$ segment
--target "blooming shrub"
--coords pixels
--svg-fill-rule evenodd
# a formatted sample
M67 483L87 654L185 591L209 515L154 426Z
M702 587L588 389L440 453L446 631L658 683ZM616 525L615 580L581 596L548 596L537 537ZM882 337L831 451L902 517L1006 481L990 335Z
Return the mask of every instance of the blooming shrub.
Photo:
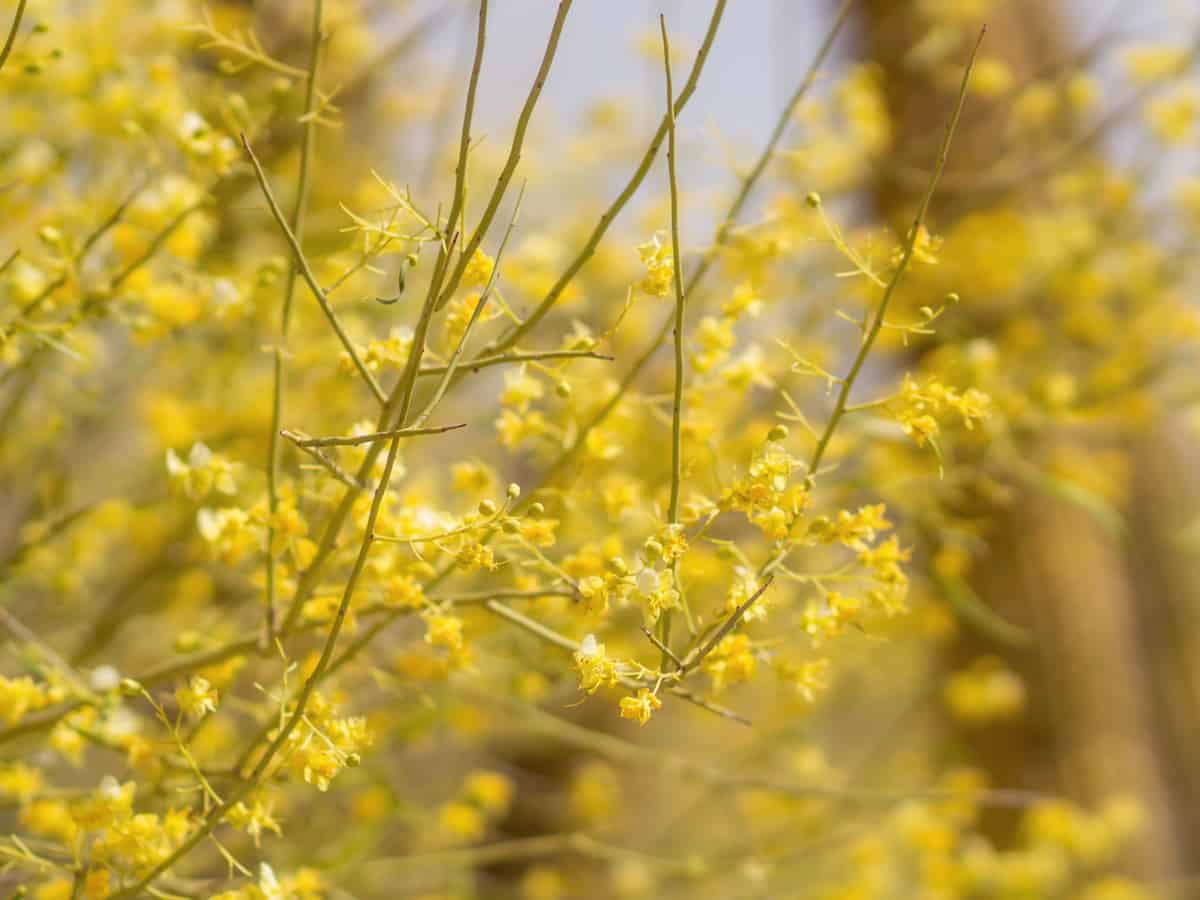
M330 0L280 6L295 41L259 41L245 4L47 0L19 10L0 75L5 260L0 267L0 458L6 479L0 591L12 648L0 677L1 886L38 898L591 897L1150 897L1112 868L1144 817L1127 797L1093 809L995 784L950 746L905 752L903 717L875 752L858 739L937 680L938 703L965 729L996 728L1024 712L1022 678L994 654L930 675L944 648L967 629L1001 645L1024 636L971 593L968 577L1012 491L1034 485L1111 522L1122 504L1121 456L1057 439L1068 432L1125 432L1188 397L1196 317L1185 301L1194 262L1170 243L1196 234L1200 189L1185 180L1165 207L1088 146L1048 137L1050 120L1100 121L1099 86L1083 69L1024 85L975 41L986 3L919 3L946 54L945 123L904 229L855 224L854 195L894 149L880 72L864 63L839 72L829 58L845 9L764 147L738 161L736 186L706 229L677 132L698 133L688 105L726 20L747 13L716 0L699 47L672 54L665 25L653 44L666 83L657 130L635 135L601 108L557 157L539 100L573 10L570 0L528 14L540 61L509 134L479 139L476 88L489 77L485 0L470 62L453 76L466 93L444 101L461 129L423 181L392 167L387 141L364 139L363 104L398 132L439 134L441 110L426 95L375 96L369 86L412 42L383 46L363 4ZM1006 140L1045 146L1031 173L982 172L990 200L953 223L930 214L961 110L981 98L1006 105ZM1182 51L1140 48L1127 56L1150 138L1164 146L1193 140L1197 105ZM563 757L556 777L519 770L505 746L534 743ZM620 185L598 208L577 185L581 167ZM1015 806L1021 818L1004 841L982 820L986 811ZM1022 198L1020 177L1038 182L1038 203Z

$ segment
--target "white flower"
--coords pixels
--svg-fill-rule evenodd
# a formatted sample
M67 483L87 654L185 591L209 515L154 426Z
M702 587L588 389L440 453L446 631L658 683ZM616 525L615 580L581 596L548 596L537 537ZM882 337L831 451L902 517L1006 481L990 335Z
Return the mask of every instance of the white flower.
M194 111L188 111L181 118L179 128L179 137L185 141L191 141L204 136L210 129L209 123L198 113Z
M652 595L659 588L659 575L656 570L647 567L642 569L636 576L635 582L638 592L646 596Z
M90 684L93 690L102 693L116 689L120 685L121 676L115 668L109 665L101 665L92 670L90 677Z
M98 790L101 795L108 799L116 799L121 797L122 792L121 785L113 775L104 775L100 781Z

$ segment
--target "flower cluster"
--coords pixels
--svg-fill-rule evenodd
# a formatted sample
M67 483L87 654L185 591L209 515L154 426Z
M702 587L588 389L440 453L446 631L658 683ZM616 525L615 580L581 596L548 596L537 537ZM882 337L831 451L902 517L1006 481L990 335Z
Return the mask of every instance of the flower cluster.
M1081 63L1028 71L987 46L961 82L974 26L1005 0L923 0L894 6L914 33L901 68L818 59L761 155L698 192L690 164L722 29L751 10L717 3L703 43L668 55L680 90L657 130L615 98L599 101L564 132L547 109L580 10L556 3L542 62L514 129L484 127L496 36L482 15L481 60L452 72L428 63L422 38L438 25L356 0L194 6L172 0L43 0L0 55L2 253L0 257L0 624L11 643L0 670L0 885L39 900L209 895L222 900L316 900L321 897L761 897L1106 900L1143 897L1141 886L1110 874L1145 822L1135 800L1098 798L1087 810L944 762L1041 712L1038 682L1007 650L1031 638L989 605L983 568L1006 569L1004 531L1035 498L1062 503L1111 534L1123 534L1140 428L1194 417L1199 181L1108 162L1091 148L1107 121L1098 77ZM1124 115L1157 155L1195 146L1200 106L1184 48L1141 45L1116 51L1135 101ZM983 106L999 163L955 170L954 128L914 142L892 78L923 84L921 111ZM906 221L868 222L864 190L904 207ZM1023 807L1000 825L981 814L990 802ZM1191 526L1170 552L1194 550Z

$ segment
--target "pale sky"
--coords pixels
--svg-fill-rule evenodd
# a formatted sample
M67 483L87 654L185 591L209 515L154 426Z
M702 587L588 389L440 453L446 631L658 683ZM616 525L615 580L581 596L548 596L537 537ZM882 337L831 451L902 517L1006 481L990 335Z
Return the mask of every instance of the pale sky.
M730 0L710 60L686 115L695 125L718 120L723 133L756 143L766 135L788 94L805 70L830 24L837 0ZM712 8L711 0L575 0L545 94L546 108L565 118L586 107L589 99L608 96L635 97L652 102L647 115L657 116L663 89L660 64L645 59L635 49L637 36L648 31L657 34L657 14L665 14L672 41L693 50L700 42ZM535 72L556 7L556 0L492 0L489 6L489 41L479 111L481 125L498 127L510 124ZM1177 23L1194 18L1195 8L1185 0L1066 0L1079 21L1078 43L1086 43L1109 30L1140 39L1180 37ZM450 55L461 46L465 26L473 29L476 4L471 0L463 5L464 14L439 32L436 41ZM844 60L854 43L848 27L840 37L833 58L835 66ZM687 65L678 65L676 78L682 81Z

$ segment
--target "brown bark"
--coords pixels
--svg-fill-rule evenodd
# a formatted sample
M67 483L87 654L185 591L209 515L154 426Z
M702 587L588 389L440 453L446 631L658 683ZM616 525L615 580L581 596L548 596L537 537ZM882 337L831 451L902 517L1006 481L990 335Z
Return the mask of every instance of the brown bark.
M875 172L871 191L885 220L905 225L934 158L944 125L946 105L957 87L957 77L939 83L940 66L921 66L913 61L913 51L928 31L911 0L865 0L860 6L859 55L882 66L885 76L885 95L895 137L892 156ZM981 55L1005 60L1017 84L1024 84L1054 70L1064 57L1066 44L1058 11L1052 0L999 0L985 21L988 31ZM962 211L972 203L971 193L951 187L968 175L991 169L1011 148L1003 141L1004 101L988 101L974 95L965 109L939 194L935 195L932 211L935 225L939 212ZM964 28L960 50L949 59L961 63L976 34Z
M1000 740L976 739L974 750L999 784L1057 790L1090 807L1116 795L1136 796L1150 815L1147 833L1130 854L1131 869L1154 880L1178 875L1184 855L1179 828L1189 816L1188 833L1197 832L1195 817L1196 793L1182 796L1173 789L1172 769L1158 734L1195 730L1178 721L1183 708L1194 716L1197 706L1154 702L1165 678L1179 678L1178 664L1168 673L1157 670L1142 638L1150 616L1162 616L1162 608L1140 603L1126 550L1081 510L1018 485L1017 500L1007 512L996 510L989 558L973 580L986 602L1008 619L1031 625L1036 650L1004 652L1026 678L1031 697L1026 722ZM914 169L928 169L945 110L930 73L906 62L926 29L908 0L867 0L860 8L860 51L883 68L895 143L893 159L877 173L872 187L879 212L888 222L903 223L915 200L911 180L902 175ZM1051 71L1071 51L1056 4L1044 0L997 1L989 15L984 54L1005 60L1020 84ZM956 175L988 170L1013 149L1000 139L1001 107L972 98L953 147L947 182L954 184ZM993 199L949 190L934 202L934 226L946 230L956 215ZM999 650L977 637L955 652L963 657ZM1193 595L1188 629L1200 625ZM1157 563L1147 555L1142 562L1153 569Z

